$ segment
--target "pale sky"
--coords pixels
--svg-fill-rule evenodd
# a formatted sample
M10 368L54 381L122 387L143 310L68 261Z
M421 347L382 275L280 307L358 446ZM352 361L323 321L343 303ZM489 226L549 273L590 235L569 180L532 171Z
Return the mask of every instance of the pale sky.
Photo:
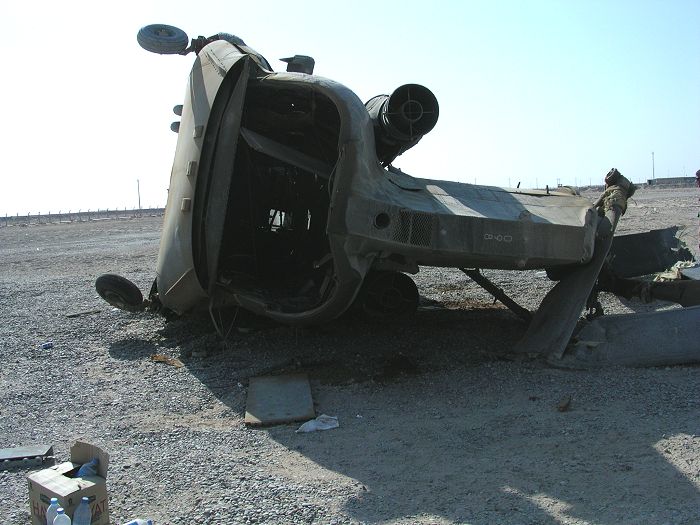
M598 182L614 166L636 182L651 178L653 150L657 177L692 175L700 168L700 0L637 1L352 1L209 1L205 3L145 0L117 3L41 0L4 3L0 23L5 66L0 89L4 121L0 131L3 185L0 194L0 215L136 207L139 179L142 207L165 205L176 136L169 128L174 105L181 103L194 56L161 56L141 50L135 38L139 27L152 23L167 23L184 29L190 37L225 32L237 34L283 72L285 65L277 59L298 53L314 56L317 74L343 83L365 100L406 83L422 83L433 91L440 104L440 119L434 131L394 163L413 176L495 185L589 184Z

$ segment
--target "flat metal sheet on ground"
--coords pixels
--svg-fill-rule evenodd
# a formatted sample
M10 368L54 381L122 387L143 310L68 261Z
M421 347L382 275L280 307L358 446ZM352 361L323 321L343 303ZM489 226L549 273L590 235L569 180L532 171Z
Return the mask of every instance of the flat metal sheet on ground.
M19 447L0 449L0 471L11 470L18 468L27 468L45 465L53 463L53 447L46 445Z
M253 426L269 425L313 419L315 415L309 382L306 374L293 374L289 375L255 377L250 379L245 416L245 424Z
M0 449L0 461L11 460L17 460L25 458L31 458L48 456L53 454L52 446L46 445L37 445L31 446L19 447Z

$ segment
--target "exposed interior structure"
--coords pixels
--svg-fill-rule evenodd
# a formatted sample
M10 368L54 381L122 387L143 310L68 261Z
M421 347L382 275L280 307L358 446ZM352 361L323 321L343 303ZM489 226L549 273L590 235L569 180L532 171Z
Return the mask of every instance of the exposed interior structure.
M336 107L332 102L312 89L301 86L277 89L262 82L252 82L248 88L233 171L217 278L231 292L255 296L285 312L305 311L323 302L333 285L333 262L326 233L329 202L330 170L337 160L340 119Z

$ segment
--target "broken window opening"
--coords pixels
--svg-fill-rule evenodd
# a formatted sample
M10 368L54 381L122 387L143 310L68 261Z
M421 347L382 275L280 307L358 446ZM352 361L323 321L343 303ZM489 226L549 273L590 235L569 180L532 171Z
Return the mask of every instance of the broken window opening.
M220 259L218 280L230 293L245 294L262 300L272 308L285 312L303 312L321 304L331 295L336 279L326 230L330 199L329 182L327 178L267 154L259 146L255 149L245 140L239 140L233 174ZM340 121L336 108L329 100L308 89L288 90L278 93L258 85L249 87L248 99L242 121L244 127L270 140L333 166L338 156L337 146ZM325 125L317 125L320 119Z

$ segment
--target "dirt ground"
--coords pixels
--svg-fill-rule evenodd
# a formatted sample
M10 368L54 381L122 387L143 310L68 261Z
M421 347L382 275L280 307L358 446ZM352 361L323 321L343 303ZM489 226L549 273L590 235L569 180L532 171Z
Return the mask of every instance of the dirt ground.
M700 522L700 369L696 366L580 371L554 369L540 359L519 359L509 351L525 330L520 321L456 270L425 269L415 278L425 302L442 308L422 308L411 319L377 323L348 317L318 328L299 329L263 324L220 342L206 317L193 317L167 323L160 316L119 312L101 301L93 288L96 276L110 272L123 274L147 293L154 276L161 218L0 228L0 448L45 443L53 445L59 461L67 460L70 443L81 437L101 445L111 455L108 480L112 524L139 516L152 518L157 525L186 523L579 524L695 524ZM297 424L250 430L243 423L248 377L282 371L308 372L317 412L339 417L340 427L326 432L296 434ZM682 237L698 256L698 189L640 190L618 228L622 234L679 224ZM0 517L11 525L30 523L25 468L0 472ZM484 272L527 308L534 309L552 284L539 272L491 272ZM604 296L606 312L621 313L649 307ZM182 360L182 368L151 360L154 353ZM560 401L571 398L569 410L558 411ZM100 312L67 318L68 314L93 310ZM39 346L48 340L55 345L46 351Z

